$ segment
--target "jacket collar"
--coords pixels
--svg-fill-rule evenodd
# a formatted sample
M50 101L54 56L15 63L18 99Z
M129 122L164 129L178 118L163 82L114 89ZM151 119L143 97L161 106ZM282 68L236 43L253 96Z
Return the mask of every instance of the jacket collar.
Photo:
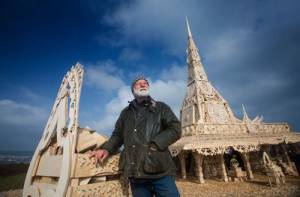
M142 102L142 106L143 105L147 107L148 107L149 111L154 112L157 106L157 104L155 100L150 96L149 96ZM129 108L135 108L135 110L138 106L136 105L139 105L136 99L131 100L133 101L128 101L129 103Z

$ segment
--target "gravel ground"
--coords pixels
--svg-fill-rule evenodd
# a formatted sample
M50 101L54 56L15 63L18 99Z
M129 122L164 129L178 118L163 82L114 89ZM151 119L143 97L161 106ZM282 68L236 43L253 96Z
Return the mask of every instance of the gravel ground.
M263 175L255 174L254 179L250 181L234 182L230 182L226 183L219 180L206 180L206 183L202 184L198 184L195 180L188 180L177 179L176 182L180 193L182 197L219 197L237 197L256 197L260 196L269 197L300 197L300 177L286 176L287 182L279 186L270 187L268 181L267 177ZM22 195L22 190L12 190L14 191L2 192L0 193L0 197L18 197Z

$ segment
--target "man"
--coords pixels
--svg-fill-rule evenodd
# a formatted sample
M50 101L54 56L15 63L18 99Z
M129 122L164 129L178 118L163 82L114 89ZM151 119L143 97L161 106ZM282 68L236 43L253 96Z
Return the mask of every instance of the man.
M180 128L180 123L168 105L162 102L158 102L152 99L149 95L149 83L143 76L139 76L132 83L131 89L135 99L129 103L127 107L123 109L115 125L115 128L111 136L101 149L92 153L91 157L95 156L96 162L103 162L107 157L115 152L124 144L124 149L121 154L119 167L123 172L124 176L129 178L133 196L136 197L146 197L154 195L157 196L167 196L174 197L179 195L175 182L176 169L169 151L167 147L180 138L181 133Z

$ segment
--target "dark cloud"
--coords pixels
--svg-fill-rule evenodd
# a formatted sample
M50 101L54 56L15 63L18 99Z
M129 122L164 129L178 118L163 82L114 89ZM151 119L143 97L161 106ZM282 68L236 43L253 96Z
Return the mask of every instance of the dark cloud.
M264 115L266 121L278 121L291 123L294 129L299 130L300 126L298 119L300 115L299 108L300 95L297 87L300 83L300 79L298 75L300 70L299 66L300 60L299 52L300 42L300 25L299 21L294 20L289 22L283 21L276 23L264 24L266 27L254 30L249 38L243 41L239 50L243 51L231 57L226 61L220 62L212 62L212 64L222 64L221 69L209 69L213 74L213 79L216 84L220 84L219 90L224 93L234 107L236 111L241 112L241 103L245 104L252 115L260 114Z

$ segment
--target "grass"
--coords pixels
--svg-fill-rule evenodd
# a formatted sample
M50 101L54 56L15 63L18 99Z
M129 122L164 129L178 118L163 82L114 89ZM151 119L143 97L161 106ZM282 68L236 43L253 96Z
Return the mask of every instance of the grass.
M25 182L26 173L20 173L22 174L18 174L7 176L0 176L0 191L5 191L15 189L19 189L23 188L24 180Z
M0 164L0 192L3 191L19 189L23 188L24 183L28 167L29 167L29 164L25 164L21 163L19 164Z

